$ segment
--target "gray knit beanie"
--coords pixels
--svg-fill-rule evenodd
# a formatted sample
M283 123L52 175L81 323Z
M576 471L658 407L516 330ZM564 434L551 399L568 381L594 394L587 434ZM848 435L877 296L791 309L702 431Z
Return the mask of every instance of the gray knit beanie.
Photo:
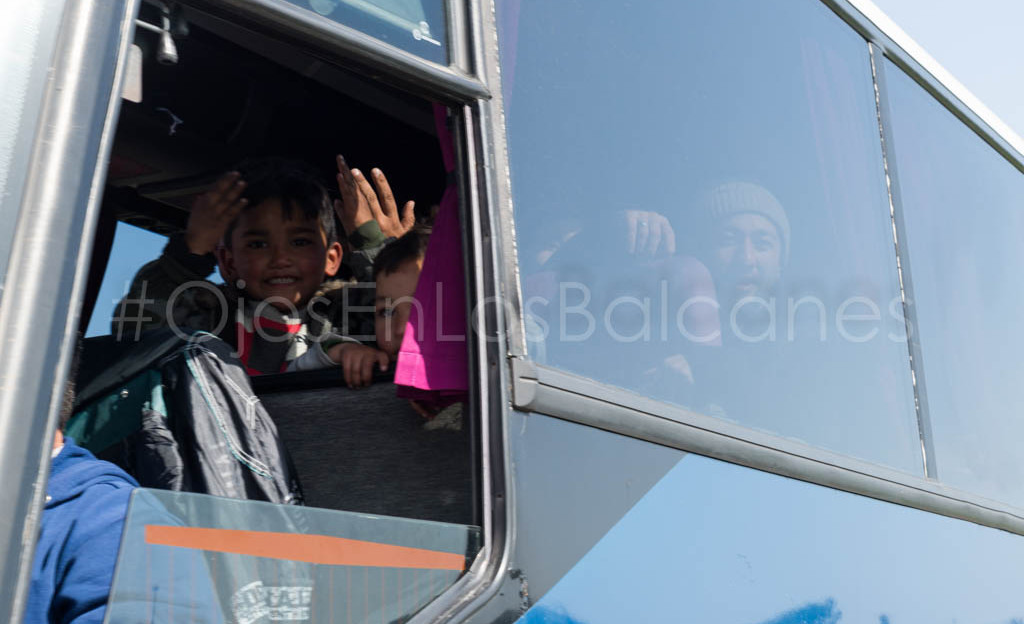
M715 187L703 195L698 202L698 214L707 215L714 224L737 214L748 213L760 215L771 221L776 227L782 247L782 259L783 265L787 264L790 250L790 226L784 208L772 193L760 185L746 182L728 182Z

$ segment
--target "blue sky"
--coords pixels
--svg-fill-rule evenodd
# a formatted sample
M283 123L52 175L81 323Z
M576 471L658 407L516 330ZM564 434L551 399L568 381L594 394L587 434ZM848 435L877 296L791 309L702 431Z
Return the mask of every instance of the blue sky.
M1022 72L1024 53L1020 44L1020 29L1024 19L1024 2L1015 0L873 0L876 5L1018 134L1024 135L1024 82Z

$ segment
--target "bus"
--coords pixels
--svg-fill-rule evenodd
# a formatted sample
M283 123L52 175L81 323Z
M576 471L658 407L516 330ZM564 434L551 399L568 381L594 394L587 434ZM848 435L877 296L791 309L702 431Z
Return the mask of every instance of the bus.
M357 167L383 169L400 199L415 199L418 218L435 222L418 294L432 293L417 317L433 344L454 344L450 366L466 379L450 421L414 415L387 374L362 391L347 388L335 370L253 376L247 404L271 417L305 490L305 506L142 487L131 495L106 611L107 622L506 622L510 623L715 622L742 624L957 622L1024 622L1018 583L1024 573L1024 470L1020 455L1024 337L1020 242L1024 236L1024 143L868 0L708 0L633 2L550 0L41 0L0 7L0 107L0 474L0 618L19 622L26 609L55 432L69 381L126 428L116 443L81 426L74 435L103 459L124 460L123 435L138 434L143 411L174 421L132 383L145 373L122 350L142 334L116 307L132 274L184 229L194 198L241 159L272 154L303 159L333 181L335 154ZM70 370L83 331L82 368Z

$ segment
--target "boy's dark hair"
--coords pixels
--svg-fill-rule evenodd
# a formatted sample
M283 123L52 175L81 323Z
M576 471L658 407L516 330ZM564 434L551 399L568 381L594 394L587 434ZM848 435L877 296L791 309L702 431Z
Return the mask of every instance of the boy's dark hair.
M396 271L404 264L409 261L414 261L424 257L432 228L428 226L417 225L401 237L391 242L384 247L376 258L373 265L373 274L375 279L380 275L385 275Z
M73 349L71 362L67 380L65 384L58 424L58 429L63 432L74 411L74 406L76 398L76 383L81 363L83 347L83 334L80 330L76 336L76 340Z
M280 200L284 219L292 219L297 209L304 220L317 220L326 236L328 246L339 240L332 201L317 172L308 165L300 161L274 157L244 160L236 169L247 184L243 196L249 201L244 210L250 209L269 199ZM230 250L233 231L237 224L237 219L229 225L224 234L224 243Z

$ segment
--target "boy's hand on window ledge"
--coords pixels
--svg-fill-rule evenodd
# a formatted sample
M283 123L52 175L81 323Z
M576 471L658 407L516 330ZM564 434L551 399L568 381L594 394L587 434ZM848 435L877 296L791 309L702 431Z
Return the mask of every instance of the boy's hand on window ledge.
M335 202L335 208L347 235L351 236L362 224L375 219L386 237L399 237L412 228L415 222L414 201L406 202L400 214L393 193L385 176L380 169L374 168L371 172L373 179L372 186L359 169L349 169L343 157L339 155L337 159L338 173L337 178L339 190L342 198L340 202Z
M205 255L214 251L231 222L238 216L248 201L241 197L246 185L238 172L229 172L220 178L212 189L204 193L197 198L190 213L184 240L190 252L196 255Z
M386 371L389 364L389 358L383 351L364 345L349 342L345 342L332 346L326 351L331 360L341 365L345 382L351 388L359 388L368 386L372 384L375 364L382 371Z

